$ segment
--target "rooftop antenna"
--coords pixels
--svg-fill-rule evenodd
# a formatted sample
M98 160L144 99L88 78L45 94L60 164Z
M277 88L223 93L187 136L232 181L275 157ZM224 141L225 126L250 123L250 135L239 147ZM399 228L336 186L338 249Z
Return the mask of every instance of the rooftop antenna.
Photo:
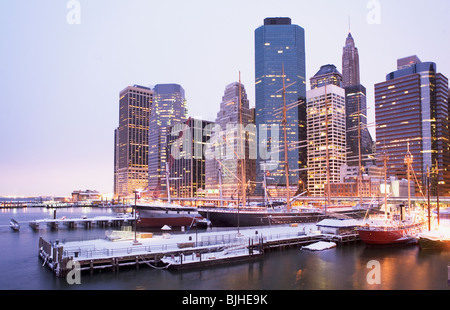
M350 34L351 31L351 18L349 14L348 19L348 30Z

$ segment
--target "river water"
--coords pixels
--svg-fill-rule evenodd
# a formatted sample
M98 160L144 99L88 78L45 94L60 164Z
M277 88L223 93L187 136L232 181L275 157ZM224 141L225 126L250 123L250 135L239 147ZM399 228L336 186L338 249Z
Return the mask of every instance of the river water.
M391 247L380 248L367 247L362 243L350 244L323 251L313 252L295 248L269 252L256 262L235 264L191 271L178 271L158 270L142 265L139 270L132 268L123 268L118 272L107 271L81 274L81 284L68 284L65 278L56 278L47 267L42 267L42 262L38 257L38 241L40 236L53 240L74 240L104 238L105 228L93 228L88 230L83 227L71 229L61 225L59 230L54 231L46 227L36 232L23 223L20 232L14 232L9 228L1 225L8 225L11 218L21 221L48 218L53 218L54 209L40 208L26 208L22 209L0 209L0 289L5 290L448 290L448 265L450 261L450 251L421 250L419 246ZM75 218L85 215L89 217L114 214L114 210L98 208L57 209L57 217L65 216ZM450 226L450 220L441 220L441 224ZM378 266L372 265L377 262Z

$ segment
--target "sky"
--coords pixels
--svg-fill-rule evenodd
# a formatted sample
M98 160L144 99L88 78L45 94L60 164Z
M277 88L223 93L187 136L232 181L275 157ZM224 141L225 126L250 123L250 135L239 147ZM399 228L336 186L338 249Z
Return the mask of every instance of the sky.
M136 84L151 86L162 83L178 83L185 89L189 116L214 121L226 85L239 79L239 70L251 103L254 107L254 30L263 24L265 17L291 17L292 23L304 27L306 38L306 77L307 81L325 64L333 64L342 72L342 50L350 27L360 56L361 83L367 88L369 122L374 121L374 84L384 81L386 74L395 70L397 58L416 55L423 61L436 61L438 71L450 78L449 28L450 4L448 0L419 1L415 0L237 0L164 0L0 0L0 195L31 196L42 195L69 196L73 190L90 189L106 193L113 193L114 130L119 122L119 92L127 86Z

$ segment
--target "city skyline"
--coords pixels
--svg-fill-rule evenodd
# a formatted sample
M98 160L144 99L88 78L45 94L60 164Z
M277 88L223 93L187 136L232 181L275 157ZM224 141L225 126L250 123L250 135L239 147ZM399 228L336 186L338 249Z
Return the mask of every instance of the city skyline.
M366 85L369 123L374 120L374 85L391 72L398 58L416 55L422 60L436 62L440 72L449 77L448 43L439 40L448 36L449 28L446 19L450 6L444 1L437 1L432 4L416 1L389 3L385 1L352 1L316 3L308 1L288 1L280 5L251 1L241 4L234 2L212 4L204 1L176 2L176 6L163 3L106 1L90 2L80 0L81 24L67 24L67 2L40 1L32 3L25 1L4 2L0 3L1 33L4 42L0 51L3 77L0 89L4 95L0 104L0 195L68 195L75 189L96 189L103 193L113 192L114 137L112 133L117 126L118 112L118 91L129 85L137 84L147 86L164 83L177 83L185 88L189 116L212 120L218 110L224 86L237 80L238 71L242 71L242 83L246 85L251 108L255 106L254 83L254 30L261 25L264 18L271 16L285 16L306 30L306 81L323 64L328 63L340 66L343 46L349 29L347 17L351 16L351 32L357 43L360 58L361 84ZM380 20L371 20L369 2L377 2L380 6ZM236 18L231 24L228 18L232 12ZM423 15L423 10L434 13Z

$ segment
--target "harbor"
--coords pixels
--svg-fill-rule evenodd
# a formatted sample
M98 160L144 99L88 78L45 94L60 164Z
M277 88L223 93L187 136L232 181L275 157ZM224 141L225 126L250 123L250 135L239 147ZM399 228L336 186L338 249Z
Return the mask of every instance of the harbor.
M301 223L296 227L280 225L239 228L227 228L215 227L202 230L175 229L168 231L158 229L136 232L138 244L134 244L135 232L121 227L93 225L89 230L80 224L73 228L61 224L57 230L43 224L38 231L24 223L18 233L8 227L0 228L0 245L3 250L0 281L2 287L12 289L80 289L85 290L106 289L189 290L194 288L207 290L252 289L281 290L300 289L447 289L447 267L450 255L446 250L421 250L419 245L388 247L368 247L362 241L350 240L351 235L341 230L342 236L336 238L337 228L322 226L318 228L317 223ZM0 214L0 224L6 224L13 218L22 223L53 216L53 211L46 208L7 210ZM65 277L56 275L55 262L66 257L71 257L80 263L81 273L81 285L70 285ZM73 218L115 216L114 210L102 208L67 208L58 211L58 217ZM369 285L366 280L367 272L366 263L375 259L381 263L381 285ZM334 242L337 246L324 250L308 250L306 246L320 247L318 242ZM450 227L449 219L441 219L441 227ZM40 247L44 247L47 259L39 257ZM259 241L263 237L262 252ZM253 253L249 252L249 240Z
M121 267L132 266L138 268L142 265L146 265L152 268L168 268L175 269L200 268L235 262L249 261L262 257L265 252L293 247L299 247L321 241L327 241L342 245L360 240L357 233L340 235L321 233L315 224L306 225L285 225L266 227L258 227L209 232L170 233L166 232L157 235L152 233L135 233L128 231L118 233L116 238L111 238L111 234L102 239L68 242L62 242L54 240L39 239L39 256L57 277L65 277L72 268L67 268L68 261L73 261L77 262L81 271L88 271L92 274L97 269L109 269L117 272Z

